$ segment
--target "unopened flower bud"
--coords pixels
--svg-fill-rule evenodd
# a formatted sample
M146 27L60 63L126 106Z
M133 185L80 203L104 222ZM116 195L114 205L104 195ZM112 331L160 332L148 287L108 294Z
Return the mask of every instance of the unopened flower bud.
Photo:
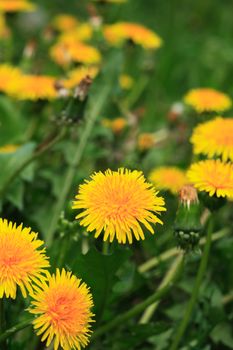
M201 230L202 228L200 220L201 216L201 207L198 198L197 192L195 188L191 185L186 185L181 188L179 195L179 204L178 209L176 214L176 218L174 227L175 231L174 234L177 240L178 245L183 249L187 251L193 250L197 247L200 237Z

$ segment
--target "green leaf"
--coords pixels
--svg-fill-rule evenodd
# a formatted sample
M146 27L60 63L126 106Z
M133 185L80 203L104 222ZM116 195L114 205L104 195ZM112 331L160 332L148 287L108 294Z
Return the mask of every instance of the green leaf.
M233 335L232 328L229 324L225 323L220 323L213 329L210 335L210 336L215 343L220 344L218 343L223 344L227 346L231 349L233 349Z
M119 248L110 255L104 255L98 251L94 248L91 248L86 255L82 255L72 256L69 265L74 273L90 286L94 301L96 318L98 320L103 314L113 287L117 271L121 266L129 257L131 254L130 250L126 249L121 249Z

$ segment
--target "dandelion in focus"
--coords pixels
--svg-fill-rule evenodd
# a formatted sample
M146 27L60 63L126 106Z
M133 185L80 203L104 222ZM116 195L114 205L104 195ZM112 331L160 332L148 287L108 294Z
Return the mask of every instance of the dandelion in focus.
M176 167L159 167L159 168L152 170L149 176L150 181L154 184L155 187L161 190L168 190L172 192L173 194L177 194L181 189L184 185L186 185L188 181L187 179L184 171Z
M233 162L233 118L228 118L216 117L216 118L207 122L201 124L197 126L194 130L191 138L191 142L194 147L194 153L199 154L201 153L210 157L217 155L222 157L223 161L227 161L229 159Z
M187 173L187 176L189 180L198 190L208 192L210 196L216 195L218 197L233 197L233 165L230 163L223 163L218 159L216 160L206 160L202 161L192 164L190 168Z
M162 211L166 210L164 206L164 199L158 196L158 193L151 184L146 182L145 178L142 172L136 170L132 171L122 168L117 171L108 170L103 173L101 172L95 173L91 176L91 180L86 182L80 186L76 199L73 204L73 209L80 209L83 211L75 218L81 219L80 224L87 228L87 232L95 231L95 239L103 232L103 241L109 240L113 241L115 237L119 243L133 242L133 236L136 240L145 239L142 225L154 235L154 229L151 224L162 223L157 215Z
M16 224L0 218L0 298L3 298L4 294L7 298L16 298L17 285L19 287L22 293L23 297L27 297L27 292L32 293L32 283L38 284L41 280L45 279L46 270L49 266L48 258L46 257L44 248L38 249L45 243L38 239L36 234L29 227L23 228L22 225L16 227Z
M70 272L65 271L63 268L61 272L58 268L55 274L48 274L48 281L40 283L38 287L35 287L35 291L32 297L33 297L32 305L29 312L38 316L33 322L34 328L38 335L42 335L41 341L46 341L46 346L49 346L54 339L53 349L56 350L60 347L65 350L71 350L75 349L79 350L88 344L91 332L90 327L90 323L93 322L93 316L91 309L93 306L92 296L87 285Z
M184 98L184 102L188 105L189 105L193 108L199 113L208 112L222 112L230 108L232 104L230 97L223 93L213 89L209 88L201 88L199 89L194 89L188 92Z
M104 31L104 35L106 39L110 44L115 45L119 45L123 42L128 39L132 40L135 44L139 44L145 49L155 49L159 48L162 44L162 40L157 34L145 27L136 23L120 22L115 24L105 26Z

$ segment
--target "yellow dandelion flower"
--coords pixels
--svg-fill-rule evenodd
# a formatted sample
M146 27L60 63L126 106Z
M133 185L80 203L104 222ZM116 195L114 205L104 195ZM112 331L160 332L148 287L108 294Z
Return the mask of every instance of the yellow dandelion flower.
M45 243L37 238L37 234L32 231L29 227L25 228L21 225L17 226L11 222L9 222L5 219L0 219L0 299L4 296L14 298L15 300L17 288L18 285L22 293L23 297L27 297L27 291L32 294L32 283L39 283L39 281L45 279L44 274L49 266L48 258L46 257L44 248L39 250L38 248L42 246Z
M144 151L152 148L155 144L155 137L153 133L143 133L138 136L138 148L142 151Z
M122 132L125 127L127 126L127 120L121 117L117 117L119 118L111 119L113 120L106 118L102 120L102 125L106 127L107 128L111 129L114 133L118 134Z
M228 118L216 117L216 118L207 122L201 124L197 126L194 130L191 138L191 142L194 146L194 153L199 154L201 153L207 155L208 157L212 157L215 155L222 156L223 161L227 161L229 159L233 162L233 118Z
M172 192L173 194L177 194L181 189L184 185L186 185L188 181L187 179L184 171L176 167L160 167L151 171L149 178L156 188L163 190L168 190Z
M18 99L25 100L51 99L57 97L57 92L55 86L56 78L50 76L36 75L22 75L20 81L21 82L15 81L14 85L13 82L8 90L8 93Z
M65 44L70 42L73 43L76 41L80 42L88 40L92 39L91 38L93 33L93 29L91 25L88 23L83 23L81 24L69 31L67 31L60 35L59 40L58 38L59 43L61 43Z
M133 85L134 81L133 78L126 74L122 74L119 79L119 81L121 88L126 90L130 89Z
M116 235L117 242L125 244L128 240L131 244L134 236L137 240L146 238L141 225L145 226L154 235L154 230L151 223L163 223L156 214L165 210L163 198L157 196L158 192L156 192L152 185L146 182L142 172L136 170L132 171L122 168L117 171L108 170L104 173L100 172L92 174L91 180L80 186L79 191L73 205L73 209L82 209L83 211L75 217L81 220L80 224L86 227L89 232L95 231L96 238L104 231L103 239L113 241Z
M30 2L26 0L0 0L0 11L7 12L26 11L30 11L35 10L36 6Z
M11 33L11 32L6 23L5 16L5 14L0 12L0 39L8 39L10 37Z
M99 70L97 67L88 67L82 66L84 67L79 67L75 69L74 69L68 73L68 78L62 82L63 86L67 88L72 88L78 85L82 80L88 76L93 79L94 79L97 74L98 74Z
M78 24L78 21L74 16L66 14L59 14L61 15L57 15L54 19L52 25L56 30L63 32L72 30L76 28Z
M194 108L198 113L207 112L221 112L226 110L230 108L232 104L230 97L223 93L213 89L209 88L201 88L197 89L194 89L188 92L184 98L184 102Z
M59 42L54 45L50 50L50 54L53 60L58 64L62 66L68 66L72 61L87 64L94 64L99 63L101 59L101 55L99 51L95 48L89 45L83 43L71 38L65 42Z
M48 283L42 282L39 286L34 288L35 292L32 296L34 300L30 309L29 312L38 316L33 322L34 327L37 332L37 335L42 335L41 341L46 341L46 346L49 346L54 339L53 349L56 350L60 347L65 350L79 350L88 344L91 331L90 328L90 323L94 322L92 318L94 316L91 311L93 305L92 296L86 284L84 283L70 272L66 272L63 268L61 272L57 269L55 274L51 275L48 275Z
M0 91L8 93L8 91L11 91L12 86L16 85L14 84L19 84L20 78L21 80L22 75L21 71L17 68L7 64L1 64L0 67Z
M0 149L0 153L13 153L20 147L19 145L7 144L8 145L1 146Z
M195 187L201 191L205 191L209 193L210 196L216 195L218 197L233 197L233 165L229 163L223 163L218 159L216 160L206 160L202 161L192 164L190 168L187 173L187 176L189 180Z
M121 22L114 24L105 26L104 31L104 35L106 39L110 44L114 45L118 45L128 39L132 40L136 44L140 45L146 49L155 49L159 48L162 44L162 40L157 34L143 26L136 23Z

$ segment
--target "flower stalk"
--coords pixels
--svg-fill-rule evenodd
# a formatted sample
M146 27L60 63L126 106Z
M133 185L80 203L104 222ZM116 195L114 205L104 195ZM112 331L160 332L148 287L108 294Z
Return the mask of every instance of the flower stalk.
M173 341L172 345L170 349L173 350L177 350L180 344L182 338L190 321L194 307L198 297L199 291L204 275L206 271L209 255L210 250L212 233L213 225L213 220L211 217L208 226L207 236L205 245L202 257L193 289L192 294L187 307L183 318L180 324Z
M174 285L174 284L178 277L182 269L183 261L183 257L177 265L174 272L167 281L167 283L161 288L157 290L150 296L146 299L129 310L116 317L111 321L104 325L98 328L94 333L91 339L92 340L94 340L104 334L110 331L116 327L123 324L130 319L141 313L143 311L150 305L160 300L166 295L167 295Z

